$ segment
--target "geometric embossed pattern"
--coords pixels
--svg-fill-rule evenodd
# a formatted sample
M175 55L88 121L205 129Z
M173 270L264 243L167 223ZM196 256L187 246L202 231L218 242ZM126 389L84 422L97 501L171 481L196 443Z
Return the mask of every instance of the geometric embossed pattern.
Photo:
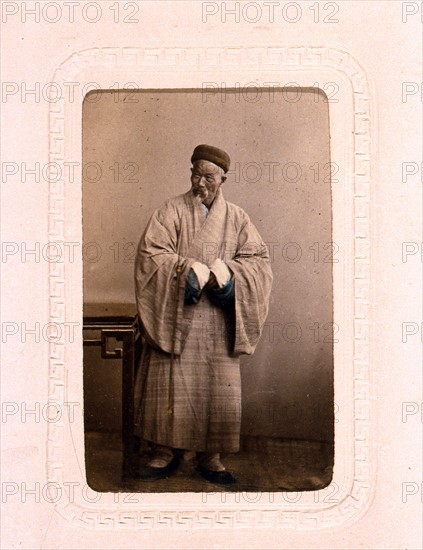
M310 530L336 526L363 513L369 503L372 479L370 433L370 379L369 358L370 328L369 318L370 252L369 218L371 146L370 133L370 94L364 70L348 52L327 48L274 46L249 48L179 48L157 49L115 48L93 49L74 54L57 69L54 81L64 89L63 83L78 82L82 88L85 83L96 81L97 73L108 74L112 85L114 74L127 74L126 83L134 73L149 76L162 69L178 74L196 71L224 70L281 71L287 68L304 71L330 69L335 78L347 78L352 88L354 148L350 179L353 183L354 213L351 226L352 240L351 278L354 282L354 304L350 319L353 326L353 397L351 477L346 494L335 504L319 501L306 507L293 504L269 504L264 508L243 502L226 506L199 503L195 510L183 510L184 506L171 504L172 499L168 496L163 504L157 507L132 503L129 497L107 505L78 498L56 504L58 512L76 525L94 529L213 528L272 527ZM72 105L65 96L50 105L49 160L61 166L61 177L49 184L49 241L63 245L65 240L66 176L65 161L74 162L75 121L81 116L82 105L74 100ZM67 479L69 432L66 419L62 414L62 420L48 425L47 460L47 482L61 486ZM49 401L61 404L66 403L66 387L65 340L50 341L49 374ZM49 262L50 323L66 322L65 307L71 290L66 291L65 263Z

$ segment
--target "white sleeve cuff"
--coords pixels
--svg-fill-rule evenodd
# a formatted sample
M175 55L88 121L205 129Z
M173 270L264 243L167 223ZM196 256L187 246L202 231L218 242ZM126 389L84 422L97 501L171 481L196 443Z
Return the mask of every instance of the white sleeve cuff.
M218 284L221 289L226 283L228 283L232 276L232 275L227 265L219 258L217 258L212 265L210 269L214 274Z
M199 262L194 262L191 268L194 272L197 278L199 285L200 290L203 288L208 281L210 276L210 271L208 267L204 264Z

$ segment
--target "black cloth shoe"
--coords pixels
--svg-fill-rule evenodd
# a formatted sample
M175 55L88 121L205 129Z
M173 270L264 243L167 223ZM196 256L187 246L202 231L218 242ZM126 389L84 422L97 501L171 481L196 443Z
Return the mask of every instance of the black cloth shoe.
M236 483L236 480L231 473L225 470L223 471L213 471L203 467L203 466L199 465L196 470L203 478L212 483L223 485L232 485Z
M181 459L176 455L167 466L161 467L152 467L146 466L140 469L136 472L134 476L136 480L147 481L152 481L168 477L179 465Z

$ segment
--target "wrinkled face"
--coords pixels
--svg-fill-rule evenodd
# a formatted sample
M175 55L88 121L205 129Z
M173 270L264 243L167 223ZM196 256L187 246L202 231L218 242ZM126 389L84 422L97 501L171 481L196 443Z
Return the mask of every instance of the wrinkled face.
M226 179L223 169L211 162L204 160L198 160L193 165L191 178L192 190L195 196L208 207L210 207L215 197L220 186Z

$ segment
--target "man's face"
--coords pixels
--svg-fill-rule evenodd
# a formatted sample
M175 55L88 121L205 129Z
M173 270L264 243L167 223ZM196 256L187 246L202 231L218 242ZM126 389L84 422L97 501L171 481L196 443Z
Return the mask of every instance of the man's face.
M211 162L204 160L198 160L193 165L191 177L192 189L194 195L200 199L207 207L210 207L220 186L226 179L223 169Z

